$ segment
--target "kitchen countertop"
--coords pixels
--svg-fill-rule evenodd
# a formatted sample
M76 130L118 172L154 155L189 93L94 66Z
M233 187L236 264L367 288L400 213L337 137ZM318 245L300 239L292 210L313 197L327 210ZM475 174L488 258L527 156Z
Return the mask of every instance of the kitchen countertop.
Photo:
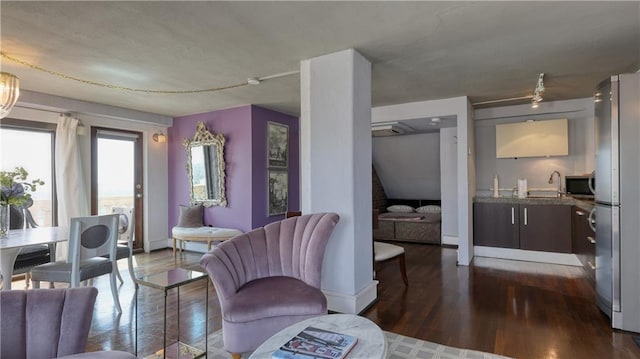
M529 197L525 198L509 197L474 197L474 202L479 203L506 203L521 204L562 205L567 205L576 206L584 210L589 211L594 207L593 201L586 200L570 197L572 196L554 197Z

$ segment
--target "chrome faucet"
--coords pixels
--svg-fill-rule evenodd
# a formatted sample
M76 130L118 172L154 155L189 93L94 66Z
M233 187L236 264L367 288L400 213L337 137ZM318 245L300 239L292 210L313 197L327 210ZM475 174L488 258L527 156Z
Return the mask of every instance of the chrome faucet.
M553 178L554 174L557 174L558 180L557 178L558 184L557 193L557 197L561 197L563 195L561 178L561 174L556 170L555 170L551 173L548 183L551 184L553 183Z

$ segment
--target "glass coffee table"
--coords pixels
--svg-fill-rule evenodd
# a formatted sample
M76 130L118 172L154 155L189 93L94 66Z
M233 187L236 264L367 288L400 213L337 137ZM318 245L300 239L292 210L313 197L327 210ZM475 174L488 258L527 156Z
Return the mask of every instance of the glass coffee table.
M141 277L136 279L135 288L136 292L135 297L136 328L135 339L135 352L137 357L138 341L138 290L140 285L164 291L163 333L163 348L156 352L157 357L182 359L207 357L208 339L208 291L209 285L207 281L206 285L205 308L205 341L204 348L200 349L180 341L180 287L201 280L208 280L208 275L202 272L180 268L176 268L170 270ZM177 295L177 340L167 346L167 300L168 292L175 287Z

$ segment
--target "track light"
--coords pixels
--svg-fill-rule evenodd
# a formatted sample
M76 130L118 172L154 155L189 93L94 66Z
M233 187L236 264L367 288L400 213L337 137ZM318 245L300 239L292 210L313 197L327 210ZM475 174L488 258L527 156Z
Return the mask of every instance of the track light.
M545 90L545 89L543 81L544 75L544 73L540 73L539 76L537 83L532 96L532 108L536 108L538 107L538 103L543 101L542 93L543 94Z

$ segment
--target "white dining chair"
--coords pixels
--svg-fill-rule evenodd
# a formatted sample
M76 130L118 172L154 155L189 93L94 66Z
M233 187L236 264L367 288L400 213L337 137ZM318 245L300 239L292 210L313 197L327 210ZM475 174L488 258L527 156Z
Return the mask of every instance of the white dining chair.
M117 261L123 259L127 258L128 269L130 277L133 283L135 283L135 274L133 268L133 244L135 237L135 215L133 208L117 207L112 207L112 213L115 213L119 214L118 236L119 235L118 243L116 247L116 263L115 267L116 275L122 285L123 281L117 266Z
M118 233L119 214L103 215L71 218L70 227L68 253L66 261L58 261L37 266L31 269L31 278L34 288L40 288L40 281L69 283L72 288L79 287L81 282L106 274L110 274L112 296L118 313L122 312L118 297L116 282L116 249Z

